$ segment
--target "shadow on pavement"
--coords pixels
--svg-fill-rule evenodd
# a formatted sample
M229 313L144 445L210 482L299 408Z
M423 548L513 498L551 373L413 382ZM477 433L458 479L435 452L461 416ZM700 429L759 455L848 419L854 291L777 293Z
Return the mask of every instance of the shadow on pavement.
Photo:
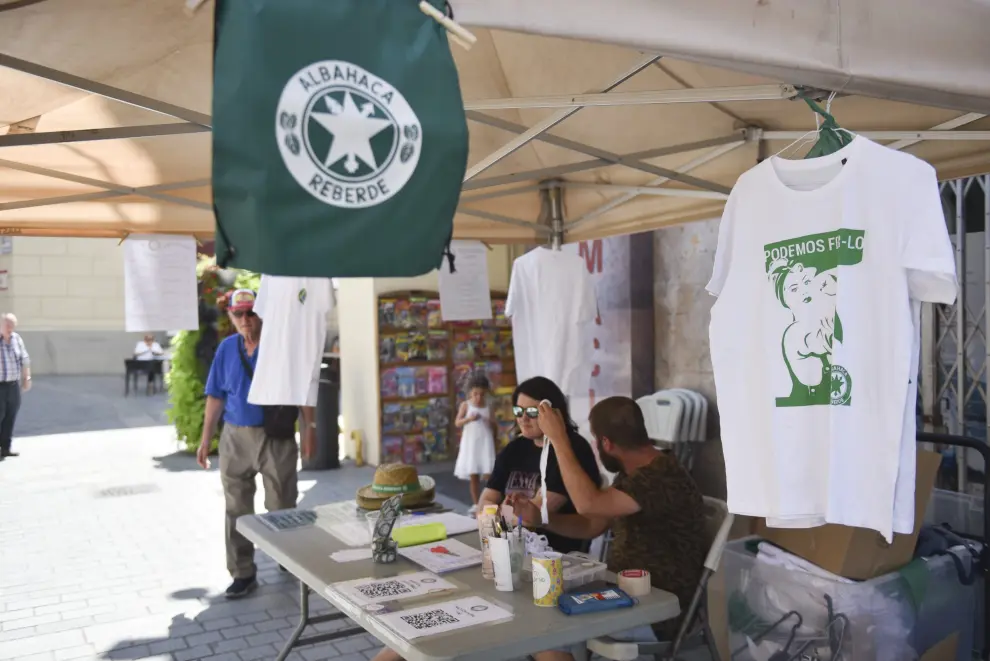
M148 427L166 425L167 394L146 395L143 390L125 397L123 376L60 376L42 375L34 378L32 389L24 394L15 429L15 438L64 433Z
M180 450L173 453L166 455L151 457L155 462L155 468L172 472L199 471L204 470L197 464L195 454ZM217 456L213 455L210 462L215 466L217 463Z

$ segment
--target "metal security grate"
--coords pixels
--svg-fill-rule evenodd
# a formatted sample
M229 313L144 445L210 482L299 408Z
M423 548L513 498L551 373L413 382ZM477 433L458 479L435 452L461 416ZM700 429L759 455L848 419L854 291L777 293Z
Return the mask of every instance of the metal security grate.
M942 182L940 189L949 233L954 247L958 280L957 300L953 306L926 305L922 316L922 356L919 393L922 428L926 431L939 431L968 436L987 441L988 370L990 366L990 348L987 341L987 330L990 325L990 174ZM975 473L987 473L982 461L973 451L957 456L957 489L967 491L971 476Z

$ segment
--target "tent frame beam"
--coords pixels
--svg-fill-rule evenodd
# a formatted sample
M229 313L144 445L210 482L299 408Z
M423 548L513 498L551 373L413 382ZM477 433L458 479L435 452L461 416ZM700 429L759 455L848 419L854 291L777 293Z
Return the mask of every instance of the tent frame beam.
M35 200L15 202L0 204L0 211L4 211L79 202L94 201L132 195L147 196L147 193L157 193L185 189L204 187L210 185L210 179L200 179L132 188L126 193L119 190L111 190L67 196L52 197ZM193 202L191 199L186 202Z
M11 169L68 181L111 191L124 195L138 194L144 197L161 201L209 211L213 210L212 204L205 203L143 189L140 193L137 188L129 187L114 183L66 173L50 169L12 161L0 158L0 166ZM30 201L37 202L42 200Z
M597 158L576 163L537 169L504 175L494 176L467 182L463 185L462 190L472 190L526 181L541 180L578 172L616 165L616 163ZM742 141L745 135L745 130L726 136L637 152L620 157L621 164L631 161L647 160L680 153L690 152Z
M622 156L608 151L596 148L586 144L560 137L548 133L537 136L536 140L593 157L615 165L621 165L671 179L700 188L728 194L730 189L719 184L687 175L668 169L635 160L624 161ZM527 127L476 111L470 110L466 113L469 120L518 134L527 131Z
M931 130L913 131L894 130L888 131L875 131L871 130L851 132L871 140L885 141L887 140L902 141L990 141L990 131L962 131L930 129ZM768 130L763 132L763 140L796 140L809 135L807 131Z
M107 140L169 136L209 132L210 128L194 123L176 123L94 129L32 133L14 133L0 136L0 147L29 146L48 144L58 144Z
M208 129L212 126L211 117L207 114L198 112L149 97L124 90L5 54L0 52L0 66L38 77L89 93L195 124Z
M539 234L547 235L551 232L548 227L538 223L500 215L481 210L468 208L458 208L457 213L474 216L480 218L509 225L520 227L534 231Z
M534 138L556 126L579 111L584 106L577 106L564 109L547 117L514 138L497 150L482 159L468 170L463 181L467 182L530 142ZM647 68L659 59L659 55L651 55L640 62L599 91L600 94L606 94Z
M611 107L620 106L693 103L717 103L790 99L798 95L794 85L782 84L766 84L762 85L711 88L693 88L617 93L588 93L584 94L510 98L464 101L465 110L490 110L553 108Z

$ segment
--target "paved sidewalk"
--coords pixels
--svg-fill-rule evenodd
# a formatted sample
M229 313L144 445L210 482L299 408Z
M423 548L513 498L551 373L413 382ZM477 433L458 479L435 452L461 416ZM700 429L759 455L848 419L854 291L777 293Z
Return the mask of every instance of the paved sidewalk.
M0 658L21 661L64 661L86 659L247 661L273 658L296 624L298 583L259 552L259 591L250 598L230 603L219 596L230 580L224 568L222 494L217 470L201 471L190 456L178 453L168 426L31 437L15 440L21 456L0 463L0 644ZM357 487L370 481L372 470L351 468L335 471L305 472L300 475L301 506L310 506L352 497ZM290 659L360 661L371 657L380 645L368 635L300 649ZM317 612L330 609L321 598L310 600ZM339 622L323 625L324 631L345 625ZM260 483L257 510L262 511Z

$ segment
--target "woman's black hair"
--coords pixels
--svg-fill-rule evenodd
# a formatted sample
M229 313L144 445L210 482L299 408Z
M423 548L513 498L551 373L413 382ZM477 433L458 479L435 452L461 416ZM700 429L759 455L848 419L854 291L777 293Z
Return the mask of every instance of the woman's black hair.
M569 432L576 433L578 428L570 416L568 402L564 394L554 382L545 377L537 376L518 384L512 396L513 406L517 405L519 395L524 394L538 402L548 400L554 408L560 411Z

